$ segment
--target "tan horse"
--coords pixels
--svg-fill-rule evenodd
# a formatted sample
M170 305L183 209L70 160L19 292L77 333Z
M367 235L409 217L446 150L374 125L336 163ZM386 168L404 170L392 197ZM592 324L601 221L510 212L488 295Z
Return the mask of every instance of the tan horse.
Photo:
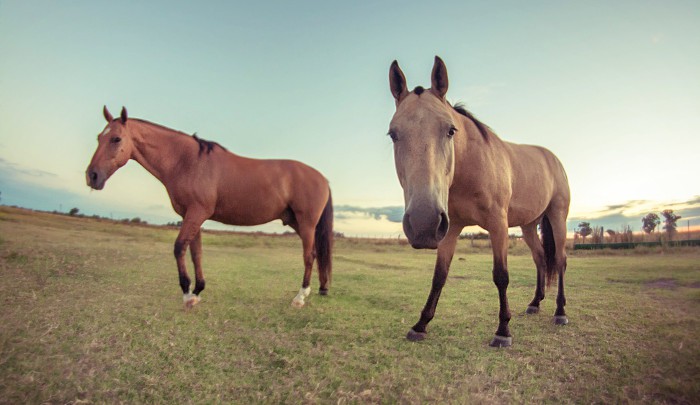
M231 153L216 143L210 142L146 121L128 118L126 108L122 109L120 118L114 119L105 106L103 112L107 124L98 137L98 146L86 171L87 184L94 189L101 190L110 176L133 158L165 185L174 210L184 219L174 246L174 251L185 304L188 308L199 302L199 295L205 286L201 263L201 227L204 221L209 219L232 225L259 225L278 219L295 230L302 240L304 269L302 287L292 302L293 306L302 307L310 292L310 278L314 260L318 261L321 296L327 294L332 273L333 207L328 181L316 170L299 162L288 160L264 160L245 158ZM196 278L194 290L190 293L190 282L185 263L185 253L190 247Z
M390 67L390 87L396 103L396 111L390 123L389 135L394 142L395 166L405 199L404 231L412 246L419 249L428 248L438 250L431 292L419 320L406 336L410 340L423 340L426 336L426 327L434 316L439 297L446 280L458 237L465 226L478 225L489 232L493 253L493 276L500 298L499 327L490 345L498 347L512 345L512 337L508 325L511 315L506 294L509 278L507 269L508 227L521 226L524 239L531 250L537 269L537 284L534 298L528 308L527 313L539 312L540 301L544 298L544 286L558 277L558 291L555 324L566 324L564 287L566 226L570 197L567 177L559 160L548 150L537 146L519 145L503 141L462 107L452 107L445 98L448 87L447 70L442 60L436 56L429 90L418 86L409 93L404 75L395 60ZM539 224L542 231L542 242L536 233Z

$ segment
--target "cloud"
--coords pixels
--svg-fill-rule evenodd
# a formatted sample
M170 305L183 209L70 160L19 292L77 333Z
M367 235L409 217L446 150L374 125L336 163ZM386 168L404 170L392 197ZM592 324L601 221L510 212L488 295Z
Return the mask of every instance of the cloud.
M569 228L573 229L577 226L579 222L585 221L595 225L603 226L609 229L618 229L626 225L630 225L634 231L641 229L641 221L642 217L649 213L659 213L666 209L670 209L682 217L679 224L689 220L696 226L700 220L700 196L695 196L686 201L674 201L666 202L643 200L632 200L619 204L609 205L604 209L591 213L571 216L568 220Z
M15 178L21 177L30 180L58 179L58 174L36 169L26 168L14 163L8 161L0 156L0 177L17 179Z
M346 205L334 205L335 218L340 219L348 219L355 217L359 214L379 220L385 219L391 222L400 223L402 222L404 213L404 208L401 206L373 207L361 207Z

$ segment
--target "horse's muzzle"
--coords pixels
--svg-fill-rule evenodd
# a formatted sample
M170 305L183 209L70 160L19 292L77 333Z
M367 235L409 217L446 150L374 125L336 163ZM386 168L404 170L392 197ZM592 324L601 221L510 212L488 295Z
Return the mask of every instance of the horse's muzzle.
M100 190L103 189L106 181L106 176L102 175L96 170L88 168L86 172L86 181L88 186L96 190Z
M404 231L412 247L416 249L436 249L439 243L445 236L449 228L449 219L446 212L439 210L431 213L421 212L407 212L403 218L403 225Z

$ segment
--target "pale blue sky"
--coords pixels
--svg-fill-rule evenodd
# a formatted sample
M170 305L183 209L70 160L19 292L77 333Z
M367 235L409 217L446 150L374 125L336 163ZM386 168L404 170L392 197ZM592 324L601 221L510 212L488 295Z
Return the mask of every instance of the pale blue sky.
M428 86L434 54L444 58L450 78L449 100L462 102L507 141L545 145L559 156L568 172L573 195L572 215L579 217L637 200L680 203L700 194L696 178L700 146L700 5L697 1L539 2L255 2L201 2L1 1L0 6L0 190L3 203L50 210L78 207L86 214L147 218L153 222L176 221L163 187L134 161L115 174L102 192L89 192L83 174L104 123L100 110L105 103L116 115L123 104L132 115L216 141L238 154L260 158L293 158L317 167L330 180L336 204L367 207L401 206L404 199L394 171L392 146L385 134L395 107L388 88L388 65L397 58L410 84ZM381 220L338 221L339 231L371 234ZM400 232L400 224L383 222L385 232Z

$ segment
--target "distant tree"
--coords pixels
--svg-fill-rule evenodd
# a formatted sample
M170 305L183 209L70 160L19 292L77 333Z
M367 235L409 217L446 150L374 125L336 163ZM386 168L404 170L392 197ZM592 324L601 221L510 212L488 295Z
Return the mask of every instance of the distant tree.
M579 222L577 232L580 234L583 239L584 243L587 236L589 236L593 231L591 227L589 222Z
M658 215L654 213L650 213L641 219L643 224L642 229L645 233L649 234L653 232L660 223L660 219Z
M634 236L631 227L628 225L624 225L620 233L621 237L621 242L634 242Z
M75 216L79 213L79 209L77 207L73 207L75 208L70 209L69 214L71 216Z
M677 220L681 218L681 216L677 215L671 209L667 209L661 212L661 213L664 218L664 225L663 229L670 235L676 234L677 223L676 225Z
M603 243L604 241L604 227L600 226L595 226L594 228L593 226L592 239L592 243Z

